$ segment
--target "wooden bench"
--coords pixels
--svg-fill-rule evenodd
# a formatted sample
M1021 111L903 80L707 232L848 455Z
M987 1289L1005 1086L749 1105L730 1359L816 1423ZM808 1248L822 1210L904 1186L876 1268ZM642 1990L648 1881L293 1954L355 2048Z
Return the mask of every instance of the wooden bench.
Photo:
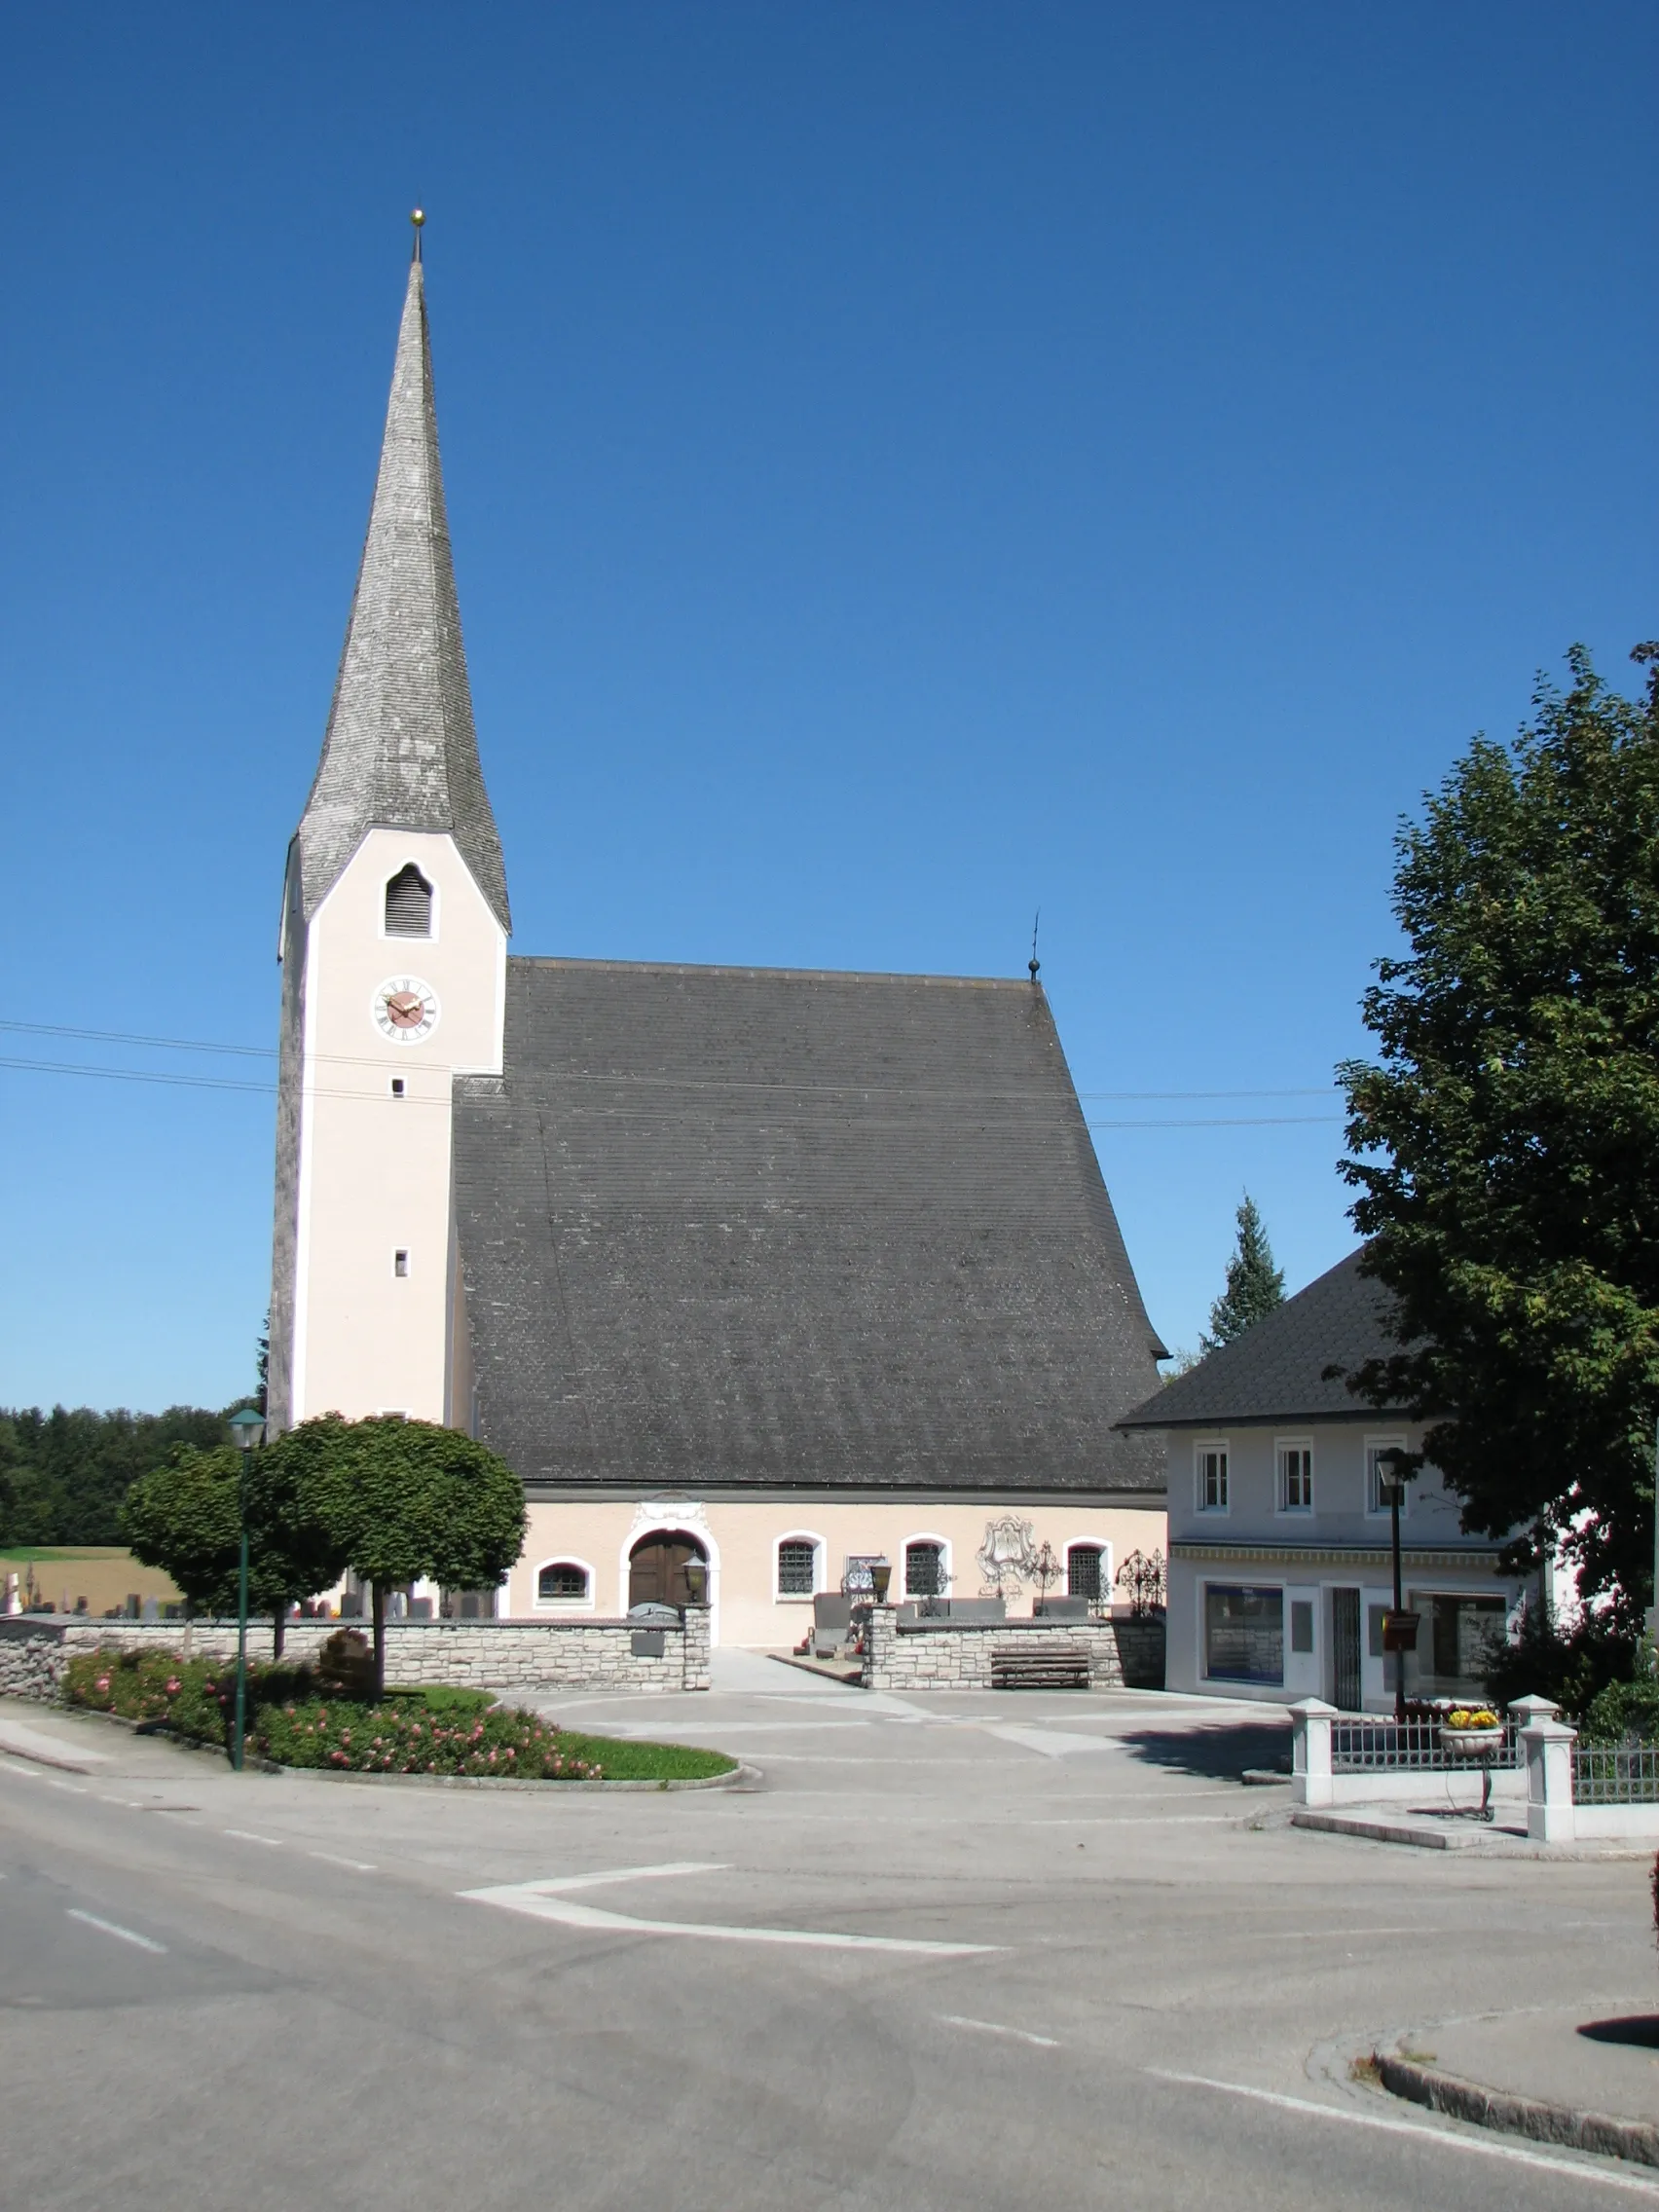
M1090 1679L1089 1655L1084 1647L1046 1640L1044 1644L1005 1649L991 1654L992 1689L1003 1690L1045 1689L1088 1689Z

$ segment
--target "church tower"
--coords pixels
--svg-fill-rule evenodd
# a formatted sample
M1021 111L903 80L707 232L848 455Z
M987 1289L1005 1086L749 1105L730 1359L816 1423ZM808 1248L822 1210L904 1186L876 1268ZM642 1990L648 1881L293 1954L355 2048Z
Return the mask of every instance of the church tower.
M373 504L320 762L288 857L281 934L282 985L269 1404L274 1431L330 1410L354 1418L387 1411L466 1427L470 1393L452 1195L453 1076L501 1071L509 910L500 844L480 771L442 488L418 216Z

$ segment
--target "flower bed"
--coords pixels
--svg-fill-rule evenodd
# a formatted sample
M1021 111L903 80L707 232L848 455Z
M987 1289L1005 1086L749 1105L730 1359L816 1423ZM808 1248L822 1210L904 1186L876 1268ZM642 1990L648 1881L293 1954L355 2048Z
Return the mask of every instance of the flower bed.
M251 1755L286 1766L347 1772L557 1781L703 1779L731 1771L736 1762L719 1752L573 1735L522 1709L493 1707L481 1693L435 1689L423 1698L400 1695L373 1704L325 1693L307 1668L248 1667L245 1747ZM165 1727L193 1742L228 1746L234 1721L235 1673L220 1660L184 1660L177 1652L98 1652L75 1654L68 1664L65 1692L69 1704Z

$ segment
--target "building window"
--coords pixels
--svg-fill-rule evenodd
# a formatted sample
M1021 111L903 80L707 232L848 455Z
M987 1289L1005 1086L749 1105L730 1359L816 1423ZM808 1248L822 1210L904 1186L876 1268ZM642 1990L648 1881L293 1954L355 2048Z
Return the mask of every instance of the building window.
M947 1580L944 1570L944 1547L940 1541L925 1539L906 1543L904 1558L904 1588L906 1596L912 1598L938 1597L944 1594Z
M1280 1685L1283 1680L1283 1591L1277 1587L1206 1585L1204 1593L1205 1675L1212 1678L1249 1683Z
M588 1570L576 1562L553 1562L540 1567L537 1572L536 1595L538 1603L580 1601L588 1599L590 1584Z
M1313 1459L1310 1446L1303 1444L1280 1444L1276 1450L1278 1503L1279 1512L1304 1513L1313 1510Z
M392 1077L390 1081L390 1095L395 1099L402 1099L405 1095L405 1080L400 1077Z
M1229 1456L1226 1447L1205 1447L1198 1450L1197 1461L1198 1510L1226 1512L1229 1505Z
M389 937L427 938L431 935L432 887L411 862L387 882L385 896L385 934Z
M777 1547L776 1590L779 1597L811 1597L816 1591L818 1545L811 1537L794 1537L782 1540Z
M1091 1604L1099 1603L1103 1595L1103 1554L1101 1546L1088 1543L1078 1543L1069 1547L1066 1557L1067 1596L1086 1600Z
M407 1277L410 1272L409 1263L409 1251L405 1248L397 1248L394 1252L394 1275L398 1277Z
M1418 1633L1418 1686L1424 1696L1470 1696L1484 1694L1484 1677L1495 1647L1503 1644L1507 1608L1504 1598L1411 1593L1408 1607L1423 1616Z
M1382 1481L1387 1464L1384 1455L1406 1449L1405 1439L1401 1437L1386 1437L1367 1440L1366 1450L1367 1511L1374 1515L1390 1515L1390 1502ZM1409 1483L1404 1486L1400 1507L1402 1518L1408 1516L1412 1487Z
M1291 1604L1291 1651L1297 1655L1311 1655L1314 1647L1314 1606L1310 1600L1293 1600Z

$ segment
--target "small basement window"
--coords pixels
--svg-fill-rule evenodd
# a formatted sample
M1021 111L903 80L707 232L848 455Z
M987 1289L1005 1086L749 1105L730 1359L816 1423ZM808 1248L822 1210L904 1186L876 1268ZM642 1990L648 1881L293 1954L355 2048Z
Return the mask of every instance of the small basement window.
M428 938L431 934L432 887L411 862L387 882L385 897L385 933L390 937Z
M573 1562L554 1562L538 1569L536 1593L538 1602L585 1600L589 1593L588 1569Z
M394 1251L394 1275L398 1277L407 1277L409 1273L409 1251L404 1248L399 1248Z

